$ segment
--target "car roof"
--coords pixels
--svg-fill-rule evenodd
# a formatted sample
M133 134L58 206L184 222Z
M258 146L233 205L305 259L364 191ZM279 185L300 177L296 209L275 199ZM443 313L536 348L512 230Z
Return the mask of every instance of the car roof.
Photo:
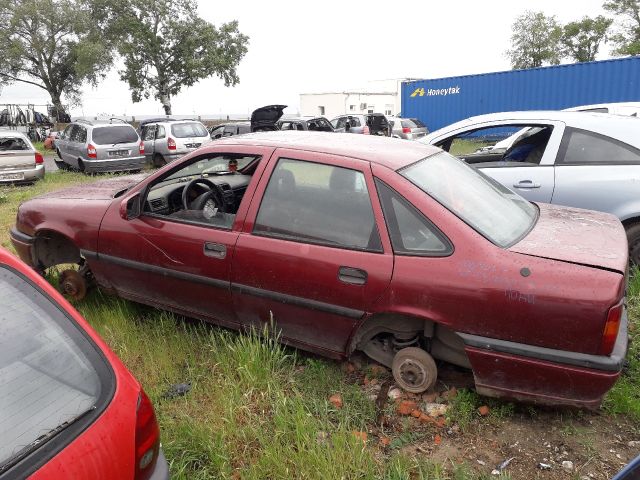
M328 136L325 132L293 131L274 131L254 133L220 139L215 142L215 146L226 145L265 146L323 153L354 158L379 164L394 170L398 169L441 151L438 147L387 137L378 136L345 134L339 133Z
M419 142L428 141L453 131L477 124L490 123L501 121L512 121L516 122L523 121L555 121L564 123L566 126L590 131L611 137L632 145L640 147L640 118L592 112L556 111L532 111L503 112L487 114L468 118L433 132Z
M4 129L0 129L0 137L8 138L9 137L20 137L24 139L28 140L28 138L23 132L15 131L17 130Z

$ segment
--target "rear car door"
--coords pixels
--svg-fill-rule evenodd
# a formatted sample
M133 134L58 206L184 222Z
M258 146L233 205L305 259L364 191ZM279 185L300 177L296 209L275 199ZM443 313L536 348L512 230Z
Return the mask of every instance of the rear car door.
M155 142L157 125L153 124L149 125L149 124L143 127L141 134L142 139L144 146L145 156L148 162L153 158L155 151Z
M499 121L468 126L444 137L431 140L434 144L474 165L484 173L528 200L548 203L552 200L555 184L554 163L565 128L564 123L541 120L529 120L525 121Z
M556 186L551 203L612 213L622 219L636 215L640 208L640 189L638 185L640 178L640 150L624 142L591 131L568 127L565 132L556 163L555 173L556 177Z
M260 183L235 249L232 276L233 303L237 313L245 326L260 328L272 321L286 342L330 355L343 352L353 328L388 287L393 269L393 258L387 237L379 234L378 225L383 225L382 212L377 200L369 163L323 154L278 148Z

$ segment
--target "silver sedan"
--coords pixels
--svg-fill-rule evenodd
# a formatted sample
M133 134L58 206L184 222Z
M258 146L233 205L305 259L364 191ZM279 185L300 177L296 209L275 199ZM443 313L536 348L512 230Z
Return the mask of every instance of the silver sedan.
M45 173L44 160L43 156L37 151L26 135L20 132L9 130L2 130L0 133L0 183L26 183L35 181L44 178Z

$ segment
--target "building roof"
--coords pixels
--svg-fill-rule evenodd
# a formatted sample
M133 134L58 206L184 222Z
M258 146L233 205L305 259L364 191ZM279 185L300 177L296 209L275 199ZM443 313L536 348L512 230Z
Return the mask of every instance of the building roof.
M394 170L398 169L441 151L439 148L424 144L395 138L367 135L340 133L297 131L276 131L272 132L262 132L224 138L216 141L214 145L258 145L324 153L354 158L379 164Z

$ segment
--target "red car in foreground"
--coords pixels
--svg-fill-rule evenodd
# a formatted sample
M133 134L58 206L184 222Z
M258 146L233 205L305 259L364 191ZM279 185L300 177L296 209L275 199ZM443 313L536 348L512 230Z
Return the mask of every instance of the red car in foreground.
M74 308L54 289L30 268L4 250L0 251L0 478L68 479L114 479L159 480L168 478L168 466L160 448L159 429L151 403L138 382Z
M22 258L40 271L56 264L79 263L80 271L65 275L62 288L70 295L83 295L86 278L126 298L234 328L259 327L273 320L286 343L334 358L345 358L357 349L392 369L395 380L408 391L421 392L433 386L438 372L434 359L470 368L481 394L552 404L567 404L596 407L618 378L627 348L627 323L624 304L628 257L625 232L617 218L603 213L530 203L445 152L430 146L387 138L302 132L272 132L221 139L146 177L119 177L48 194L21 204L12 240Z

